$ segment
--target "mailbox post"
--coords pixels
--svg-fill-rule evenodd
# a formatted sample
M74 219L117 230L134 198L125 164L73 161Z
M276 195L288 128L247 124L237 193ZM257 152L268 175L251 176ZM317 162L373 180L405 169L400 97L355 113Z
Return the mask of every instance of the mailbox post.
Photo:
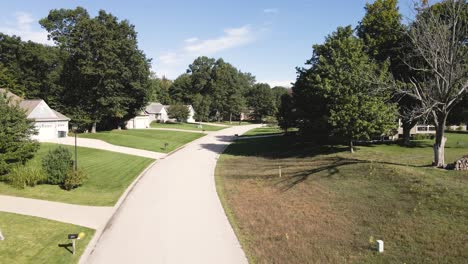
M72 254L74 255L76 251L76 240L80 240L80 239L84 238L85 234L86 233L80 232L79 234L73 233L75 234L68 234L68 239L72 240Z

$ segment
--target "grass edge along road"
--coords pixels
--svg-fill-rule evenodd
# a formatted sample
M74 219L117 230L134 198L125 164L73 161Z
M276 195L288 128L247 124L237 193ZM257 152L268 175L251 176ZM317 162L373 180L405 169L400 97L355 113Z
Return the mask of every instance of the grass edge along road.
M74 263L78 262L86 247L92 238L95 232L93 229L36 217L3 212L0 212L0 228L6 240L0 241L0 263L6 263L25 264ZM74 256L71 252L72 248L69 244L72 241L67 238L67 234L85 232L85 238L76 241L76 252Z
M251 263L308 263L312 262L333 263L439 263L443 262L465 263L468 258L468 238L463 230L468 230L468 172L435 169L429 166L432 156L431 140L414 141L414 147L403 147L395 144L363 146L354 154L349 153L346 146L321 146L297 142L292 136L239 140L229 146L219 159L216 171L217 190L228 217ZM468 147L468 134L448 133L446 159L451 162L467 153ZM377 238L385 241L385 254L378 254L374 248ZM278 166L282 166L282 178L279 178Z
M59 186L43 184L23 189L17 189L3 182L0 182L0 194L68 203L84 205L105 206L113 206L118 200L122 194L138 175L146 169L155 160L147 158L119 153L89 148L78 147L78 163L79 167L85 170L89 176L82 186L70 191L63 190ZM42 158L49 150L59 146L58 144L46 143L41 143L41 147L33 159L29 161L26 165L41 168L41 162ZM62 146L67 148L73 153L74 146Z
M205 136L205 134L201 133L174 131L170 131L146 129L132 129L130 130L120 130L104 131L96 133L92 133L78 134L78 137L85 138L99 139L111 144L121 146L145 150L157 152L168 153L198 138Z
M204 131L218 131L227 128L227 127L220 126L216 126L204 124L202 124L200 128L198 123L162 123L152 122L150 126L152 127L150 128L170 128L174 129L191 130L196 130L201 132Z

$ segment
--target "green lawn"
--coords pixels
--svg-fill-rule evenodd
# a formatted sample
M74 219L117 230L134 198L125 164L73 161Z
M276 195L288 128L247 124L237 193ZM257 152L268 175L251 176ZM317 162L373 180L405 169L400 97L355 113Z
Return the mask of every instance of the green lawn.
M228 122L230 121L214 122L211 123L224 125L231 126L245 125L254 124L259 124L259 122L255 121L245 121L245 120L241 122L237 121Z
M197 133L173 131L168 131L145 129L132 129L130 130L115 130L96 133L79 134L78 136L84 138L100 139L111 144L128 147L158 152L168 153L204 135L203 133ZM165 148L165 143L168 143L167 148Z
M219 160L216 172L218 193L243 247L252 263L468 263L468 172L436 169L430 166L433 154L430 140L414 142L413 147L390 145L359 146L356 153L350 154L345 146L322 146L301 142L292 136L240 140L230 145ZM468 134L449 133L446 151L446 163L451 162L468 153ZM385 240L385 251L382 255L377 253L369 241L371 238ZM280 165L282 177L278 177Z
M10 263L21 264L26 263L30 264L69 263L77 263L84 250L94 234L94 230L87 228L78 226L30 216L26 216L2 212L0 212L0 228L6 239L0 242L0 263ZM77 253L74 255L64 247L58 245L67 245L69 250L72 248L66 244L72 243L67 238L67 234L84 232L85 236L82 240L78 240L76 246Z
M69 191L64 190L55 185L40 185L23 189L17 189L3 182L0 182L0 194L10 195L33 198L77 204L103 206L113 206L127 187L146 167L154 161L152 159L95 149L78 147L78 165L84 169L89 175L89 179L79 188ZM56 148L56 144L41 143L41 148L32 160L28 161L28 165L40 167L42 158L51 148ZM73 146L64 146L72 150Z
M207 125L203 124L201 128L200 128L198 124L192 123L179 123L175 124L169 123L158 123L154 122L150 124L152 128L171 128L176 129L191 130L204 131L202 130L209 131L218 131L226 128L226 127Z

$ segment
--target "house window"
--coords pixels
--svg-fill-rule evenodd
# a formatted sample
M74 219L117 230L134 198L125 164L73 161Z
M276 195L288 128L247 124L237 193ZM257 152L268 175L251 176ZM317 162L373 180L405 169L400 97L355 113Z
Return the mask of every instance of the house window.
M419 126L418 128L417 126L417 131L427 131L428 130L427 127L423 126Z
M429 129L429 131L435 131L436 130L434 126L430 126Z
M65 131L58 131L58 138L65 138L67 136L67 132Z

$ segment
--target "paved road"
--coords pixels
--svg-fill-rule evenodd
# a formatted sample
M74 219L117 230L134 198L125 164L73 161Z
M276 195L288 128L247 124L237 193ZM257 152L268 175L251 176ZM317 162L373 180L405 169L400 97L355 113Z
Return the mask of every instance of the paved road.
M231 135L240 134L261 125L249 125L229 128L212 133L189 144L184 148L159 161L140 179L110 222L87 261L87 263L175 263L179 264L190 263L216 264L241 263L247 263L246 258L224 212L216 192L214 174L217 159L219 155L234 137Z
M102 229L109 219L114 211L113 207L102 207L77 205L41 200L17 197L0 195L0 211L35 216L68 223L96 229Z
M158 159L165 157L168 154L156 152L126 147L114 145L101 140L95 139L81 138L77 138L77 145L81 147L85 147L98 149L116 152L122 153L149 158ZM75 141L74 137L67 137L63 138L48 140L43 141L45 142L56 143L66 145L75 145Z

